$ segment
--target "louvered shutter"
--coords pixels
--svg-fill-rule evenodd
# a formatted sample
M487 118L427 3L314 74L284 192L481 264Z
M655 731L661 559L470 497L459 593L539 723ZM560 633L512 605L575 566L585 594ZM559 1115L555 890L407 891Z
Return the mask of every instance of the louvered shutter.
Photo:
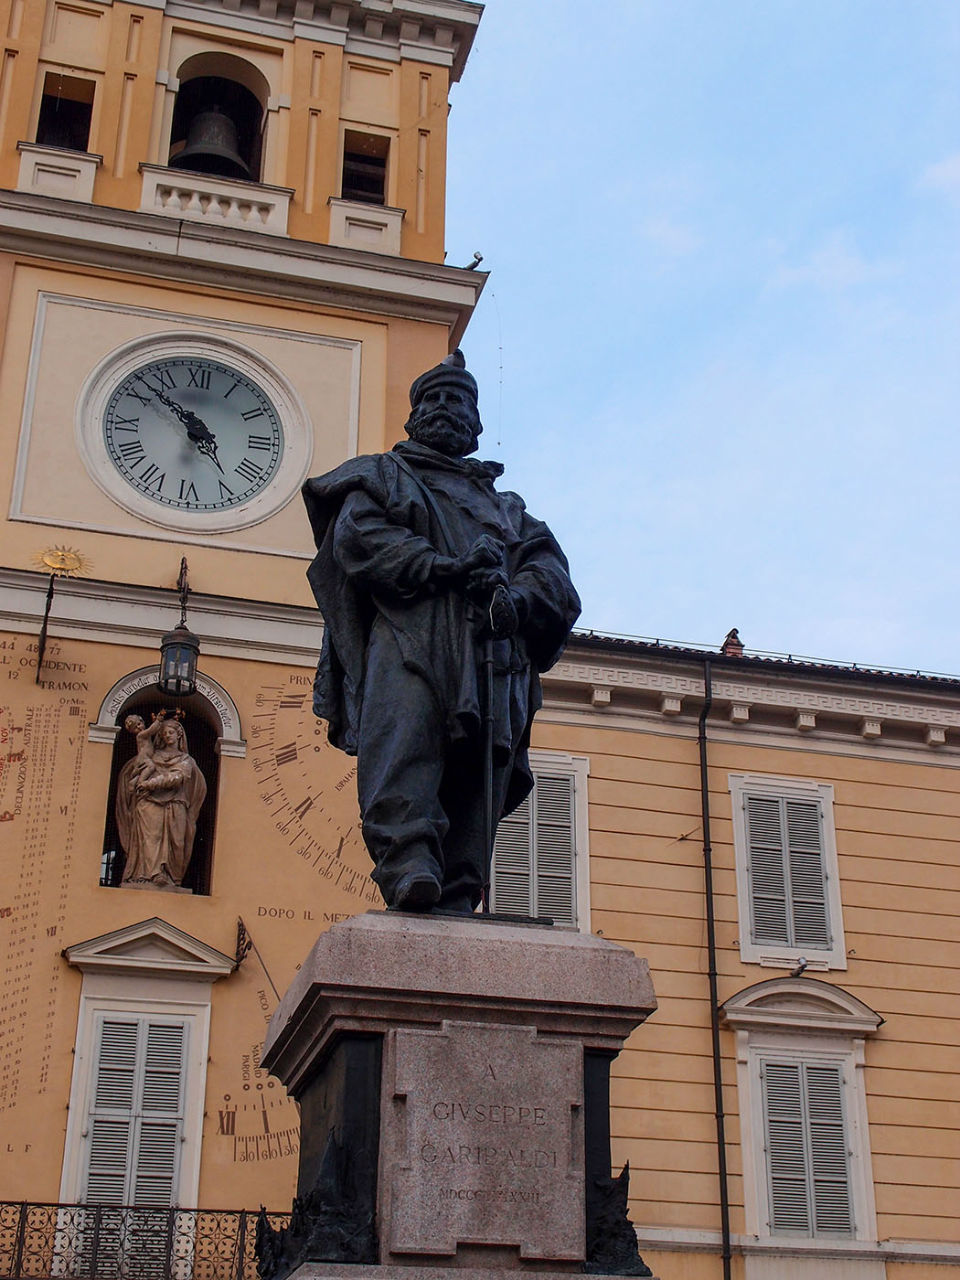
M821 805L815 802L786 799L784 804L788 851L791 913L794 945L825 949L829 947L831 942L828 924L823 850Z
M559 923L576 924L575 863L574 778L570 775L537 772L534 790L515 811L499 823L494 848L492 882L492 904L495 912L549 916Z
M762 1064L766 1159L770 1210L770 1232L776 1234L852 1236L853 1225L846 1140L843 1115L842 1074L839 1066L767 1061Z
M495 911L509 914L534 915L533 898L533 802L531 793L515 811L499 822L495 840L492 873L492 906Z
M821 802L748 793L744 799L746 820L753 942L826 949L831 945L826 893Z
M810 1156L814 1209L815 1233L851 1235L853 1226L846 1139L844 1128L842 1078L840 1067L807 1065L805 1069L806 1098L810 1138Z
M183 1115L187 1030L184 1021L107 1015L100 1020L96 1068L88 1123L85 1177L82 1196L86 1204L168 1206L175 1203Z
M574 829L574 779L570 775L538 773L533 795L535 814L534 830L535 900L534 914L551 917L555 922L572 924L576 922L575 902Z

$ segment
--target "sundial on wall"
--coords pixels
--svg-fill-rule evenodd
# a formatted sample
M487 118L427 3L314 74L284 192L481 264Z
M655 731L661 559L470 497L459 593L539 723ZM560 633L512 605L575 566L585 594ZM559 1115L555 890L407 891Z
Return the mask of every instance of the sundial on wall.
M251 726L251 756L261 802L267 809L281 845L317 886L315 919L321 919L325 912L343 911L341 894L352 897L356 912L383 904L378 890L369 877L371 863L360 833L354 761L328 744L326 726L312 712L312 676L294 672L282 681L262 687L256 696L256 707Z
M265 1163L296 1156L299 1150L299 1117L295 1103L278 1081L270 1077L259 1065L261 1046L257 1044L241 1051L239 1077L229 1092L224 1093L217 1104L215 1135L229 1144L230 1156L235 1164Z

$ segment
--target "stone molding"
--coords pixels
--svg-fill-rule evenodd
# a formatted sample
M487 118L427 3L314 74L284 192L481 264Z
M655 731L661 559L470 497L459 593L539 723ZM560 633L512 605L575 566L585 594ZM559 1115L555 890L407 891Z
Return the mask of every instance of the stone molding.
M873 741L861 738L862 721L879 721L882 727L903 726L927 730L917 748L925 755L939 753L950 740L947 731L960 731L960 693L929 692L929 701L864 696L861 692L811 689L812 675L801 680L785 673L775 682L740 683L722 679L714 680L714 704L746 703L755 711L766 708L787 712L782 729L809 742L817 736L807 720L798 724L800 712L828 711L850 722L851 735L863 749L896 749L887 733ZM323 624L316 608L211 596L194 596L190 605L192 625L201 638L202 653L308 667L315 665L322 638ZM172 591L65 577L57 582L57 606L50 621L50 635L156 649L176 607ZM601 724L612 714L630 715L617 693L653 694L650 715L669 719L672 732L680 729L680 714L695 715L705 694L702 678L655 668L647 656L610 666L577 660L575 636L568 656L547 673L544 681L549 703L568 685L589 691L586 702ZM48 576L33 571L0 568L0 625L15 631L37 631L42 616ZM611 699L592 700L593 689L612 690ZM730 725L730 740L749 730L749 725Z
M172 17L191 19L286 39L299 37L342 46L349 52L398 61L402 57L449 66L453 82L462 76L484 5L466 0L389 0L376 4L373 14L369 0L257 0L256 8L241 5L241 0L143 0L152 7L162 9Z
M956 708L914 700L885 698L834 689L819 691L809 688L816 675L800 677L785 673L774 683L759 677L756 683L715 676L712 683L714 704L727 705L727 719L733 723L748 723L751 710L762 708L789 712L793 729L808 736L816 729L816 713L828 713L851 721L851 729L866 741L882 739L884 725L900 724L929 729L925 739L930 746L942 746L947 736L935 730L960 729L960 705ZM569 656L556 665L545 677L546 687L569 684L659 695L662 715L678 715L677 702L689 697L700 703L705 695L703 678L649 667L649 659L639 658L629 666L581 662Z
M123 677L113 685L101 704L96 721L91 723L88 736L90 741L113 743L118 735L120 727L116 722L116 717L126 700L140 690L156 684L159 668L155 665L142 668ZM221 734L216 743L218 754L242 758L246 757L246 741L242 738L239 712L232 698L218 682L198 671L196 679L197 692L215 708L221 723Z
M232 973L237 968L236 961L156 916L83 942L69 946L62 953L67 962L85 972L101 972L137 975L141 978L177 978L211 983Z
M315 665L322 638L322 622L316 608L279 605L221 597L192 595L189 607L190 625L201 638L201 661L204 654L282 663L308 668ZM50 637L121 644L158 651L161 636L173 625L178 607L173 590L64 578L57 582L54 610L49 623ZM0 569L0 628L36 634L43 616L47 576L34 571Z
M625 948L595 936L539 926L451 916L372 912L335 925L322 935L289 986L268 1027L262 1064L296 1095L310 1077L311 1067L342 1032L372 1032L399 1026L436 1028L442 1020L508 1022L512 1025L536 1025L543 1035L577 1034L588 1047L618 1052L625 1039L657 1006L647 964Z
M486 273L222 226L172 218L162 213L144 213L71 202L43 195L0 191L0 251L134 273L139 276L203 284L220 292L232 291L423 320L447 325L452 346L461 339L486 281Z
M874 1034L884 1020L863 1002L839 986L814 979L784 977L761 982L744 989L723 1003L721 1011L725 1025L736 1030L761 1028L858 1037Z

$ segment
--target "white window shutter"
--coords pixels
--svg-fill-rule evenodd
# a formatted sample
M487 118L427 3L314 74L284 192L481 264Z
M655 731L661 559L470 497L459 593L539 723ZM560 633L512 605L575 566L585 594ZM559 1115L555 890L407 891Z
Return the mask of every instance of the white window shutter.
M574 779L571 775L538 773L533 797L535 810L534 835L535 888L536 892L534 914L550 917L559 923L573 924L576 920L575 908Z
M135 1205L170 1205L174 1203L182 1121L182 1105L185 1028L182 1023L151 1023L147 1024L141 1104L141 1112L137 1141L131 1203Z
M853 1224L843 1110L842 1075L840 1067L807 1065L805 1074L810 1136L810 1154L816 1234L852 1234Z
M786 799L784 803L789 865L790 898L794 945L825 949L832 943L828 923L823 846L821 805L815 802Z
M840 1066L766 1061L762 1069L766 1150L771 1234L851 1237L854 1229L842 1096L844 1086Z
M528 796L514 811L499 823L495 839L492 874L492 906L495 911L508 914L533 915L533 846L532 823L533 807L532 796Z
M95 1074L88 1123L88 1141L82 1199L88 1204L169 1206L175 1203L183 1113L187 1038L185 1022L137 1017L105 1016L101 1021Z
M786 797L746 794L745 801L753 941L827 950L831 945L825 877L822 811L820 802Z
M749 794L745 797L753 930L753 940L787 944L789 941L787 899L787 888L784 865L780 799Z
M559 923L576 924L575 778L568 774L536 772L534 790L514 812L500 822L495 840L492 875L492 905L495 912L550 917Z
M87 1203L122 1205L126 1203L127 1181L133 1135L133 1107L136 1084L137 1053L140 1028L139 1020L104 1019L101 1025L91 1113L88 1120L89 1134L86 1182L82 1199Z
M763 1068L769 1193L770 1197L770 1229L772 1233L809 1233L811 1220L805 1151L801 1071L800 1064L768 1063Z

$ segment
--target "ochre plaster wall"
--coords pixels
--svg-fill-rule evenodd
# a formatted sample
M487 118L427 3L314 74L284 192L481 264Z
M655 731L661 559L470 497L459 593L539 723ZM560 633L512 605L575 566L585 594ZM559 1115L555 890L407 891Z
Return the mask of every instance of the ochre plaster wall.
M171 586L181 551L151 523L123 510L97 489L80 460L75 433L76 404L85 378L116 345L140 333L207 332L235 340L270 359L300 394L315 431L313 474L330 468L347 456L346 437L332 451L325 435L325 418L339 434L345 431L344 417L357 413L357 451L375 453L400 438L409 409L408 392L412 379L446 355L447 331L444 325L358 313L343 314L246 295L213 297L200 289L0 256L0 288L12 278L0 374L0 486L3 502L5 561L12 567L33 568L38 549L62 541L83 551L102 579ZM252 528L208 537L204 545L188 542L194 590L306 605L312 602L304 575L313 543L298 492L281 511ZM68 343L39 345L38 300L43 295L103 303L99 310L86 310L76 335ZM319 381L318 348L306 340L312 336L358 343L359 397L342 380L352 376L342 355L328 393ZM24 518L10 519L18 455L26 492L36 496L23 507ZM82 519L70 524L71 503L82 506ZM23 408L32 387L36 394L28 415ZM89 498L80 503L78 485L89 489ZM63 502L57 499L57 488L66 486ZM267 555L246 548L273 549Z
M721 1002L751 984L783 972L740 963L729 776L734 771L832 781L848 968L815 976L844 987L886 1019L876 1036L867 1039L865 1079L880 1239L955 1241L960 1171L960 1119L956 1099L960 1036L954 1014L960 957L954 922L960 907L957 833L960 805L957 769L932 758L928 765L805 749L777 749L717 742L709 750ZM696 737L539 722L535 745L590 756L591 928L649 958L660 1007L619 1058L613 1087L615 1159L630 1159L634 1221L719 1230L706 962L699 785ZM723 1031L724 1085L734 1232L744 1231L733 1033Z
M141 197L140 163L166 165L176 80L185 63L197 53L219 52L254 65L269 88L262 182L294 190L288 228L294 238L324 243L329 237L329 197L339 197L344 128L374 131L390 137L387 204L406 210L402 235L402 255L419 261L443 262L446 126L450 73L443 67L406 58L397 63L344 54L342 47L304 39L284 40L246 30L227 31L217 25L166 16L156 8L121 2L106 7L81 0L65 5L59 0L0 0L0 33L5 37L0 55L0 185L15 188L19 166L18 141L34 141L45 73L61 73L93 80L95 92L88 151L103 157L94 185L94 202L119 209L139 210Z

